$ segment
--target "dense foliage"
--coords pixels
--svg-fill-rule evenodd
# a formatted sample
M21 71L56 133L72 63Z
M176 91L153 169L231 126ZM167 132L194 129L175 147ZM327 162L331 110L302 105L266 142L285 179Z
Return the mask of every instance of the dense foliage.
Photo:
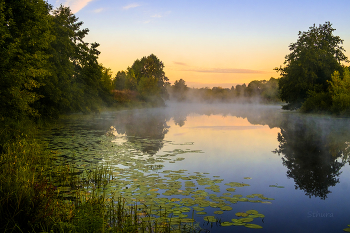
M329 22L317 27L314 25L306 32L299 32L299 36L297 42L293 43L289 46L291 53L286 56L285 67L281 67L276 69L281 75L279 82L280 98L288 104L284 106L284 109L294 110L301 107L303 111L329 111L333 109L332 104L332 98L331 89L333 80L332 75L335 71L337 75L343 74L345 69L340 62L347 62L348 60L344 54L345 50L342 46L343 40L338 36L332 35L335 30Z
M90 30L81 28L82 24L71 12L69 8L61 6L57 9L52 11L52 7L42 0L36 1L17 1L1 0L0 5L0 29L1 33L0 44L0 71L1 75L0 84L0 117L8 117L17 119L42 116L49 117L57 117L58 114L73 111L81 111L86 112L97 111L102 103L110 104L112 100L112 81L110 72L97 62L99 52L97 43L85 43L84 38Z
M164 65L154 54L144 57L140 60L138 59L134 62L132 66L127 68L127 71L119 71L115 78L115 88L118 101L124 102L132 98L129 94L133 92L139 97L137 98L141 101L149 102L156 106L159 105L164 105L164 100L167 100L169 98L168 93L166 88L169 79L165 75L164 69Z

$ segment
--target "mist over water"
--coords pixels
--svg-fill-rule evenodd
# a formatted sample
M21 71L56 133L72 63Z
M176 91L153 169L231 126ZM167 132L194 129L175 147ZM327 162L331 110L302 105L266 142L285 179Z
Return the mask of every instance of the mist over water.
M65 122L68 128L74 126L77 134L80 128L97 135L112 135L110 139L117 146L125 143L138 145L137 149L143 154L138 158L160 158L172 151L183 151L176 159L158 163L158 169L154 170L157 175L167 170L183 170L188 175L198 172L209 177L218 177L225 180L219 184L221 192L217 193L207 190L209 194L221 194L226 192L227 182L236 182L249 184L249 186L237 188L233 195L238 194L245 196L259 193L275 200L263 203L239 202L230 206L234 209L217 217L226 222L236 217L235 213L255 209L266 216L263 220L259 219L252 222L262 226L261 232L340 232L349 225L348 211L350 204L347 200L349 191L350 177L349 160L350 120L345 118L337 118L319 115L308 115L283 111L279 105L234 104L197 104L168 102L166 107L162 108L125 110L112 112L104 112L99 115ZM223 227L218 225L206 225L202 216L195 214L195 219L202 222L201 226L214 232L231 232L235 230L242 232L249 232L253 230L240 226ZM208 215L214 215L213 210L207 209ZM199 150L202 153L191 153Z

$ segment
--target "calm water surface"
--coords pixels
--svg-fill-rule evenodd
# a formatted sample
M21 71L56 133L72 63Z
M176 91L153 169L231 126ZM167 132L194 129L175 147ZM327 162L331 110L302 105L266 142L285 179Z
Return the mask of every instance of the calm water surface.
M208 215L213 215L222 222L236 218L235 213L254 209L266 216L262 218L256 218L252 223L260 225L264 229L252 229L241 226L233 226L223 227L218 224L207 224L203 219L203 215L194 214L194 218L201 222L200 226L213 232L342 232L350 222L350 191L350 172L348 159L350 136L350 120L323 116L304 115L280 110L280 106L235 105L227 104L195 105L183 104L169 104L166 108L130 110L103 113L97 116L92 116L77 120L63 120L65 127L74 129L74 133L86 138L75 148L78 153L81 148L86 148L84 154L99 154L94 144L96 140L86 136L102 137L109 134L108 140L115 144L114 150L122 145L135 143L135 151L143 155L133 156L134 160L148 157L157 158L180 149L184 152L169 160L154 163L160 165L158 169L145 172L159 174L167 170L177 171L182 170L186 175L201 174L212 179L225 179L220 183L215 184L220 186L220 193L200 187L210 194L222 195L229 186L224 183L235 182L249 184L249 186L239 187L231 195L241 194L245 197L256 193L275 200L267 200L262 203L240 202L228 204L234 209L217 216L213 212L219 208L204 208ZM108 161L119 168L129 169L127 163L118 164L117 160L110 160L94 156L94 163L102 163ZM163 196L161 189L159 197L171 197L184 198L180 195ZM140 140L151 141L152 143L139 144ZM61 141L59 149L65 149L65 144Z

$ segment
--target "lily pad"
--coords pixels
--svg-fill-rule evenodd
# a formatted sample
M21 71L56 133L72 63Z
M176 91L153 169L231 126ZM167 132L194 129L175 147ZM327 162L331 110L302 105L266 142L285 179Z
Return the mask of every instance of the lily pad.
M238 222L234 222L233 225L236 226L245 226L246 224L247 223Z
M243 212L239 212L235 214L237 217L247 217L249 214Z
M215 217L216 216L206 216L203 218L205 221L212 222L216 222L217 221Z
M230 222L223 222L222 221L221 226L231 226L235 224L231 222Z
M224 206L220 208L222 211L228 211L232 210L232 207L228 206Z
M258 214L258 211L254 210L249 210L245 212L248 214Z
M214 214L223 214L225 212L221 211L214 211Z
M235 192L236 189L234 188L227 188L226 191L233 192Z
M256 224L245 224L245 227L256 229L260 229L264 227L261 226Z
M251 222L255 219L251 218L243 218L239 220L242 222Z
M205 208L200 207L196 206L192 208L196 211L203 211Z

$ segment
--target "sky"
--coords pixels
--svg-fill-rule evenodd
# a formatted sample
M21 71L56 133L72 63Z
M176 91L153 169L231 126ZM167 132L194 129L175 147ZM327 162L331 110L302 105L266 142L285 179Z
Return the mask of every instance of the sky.
M47 0L55 8L60 5L69 6L74 14L84 23L82 27L91 30L85 40L89 43L98 42L100 53L99 61L103 66L112 70L114 77L118 71L126 70L137 59L154 54L164 63L164 70L171 83L180 79L184 79L189 87L210 87L219 86L227 88L256 80L268 80L273 77L278 79L279 75L273 68L283 65L286 55L290 53L288 45L297 41L299 31L306 31L313 25L323 24L327 21L331 22L337 36L344 40L343 46L347 51L346 56L350 57L350 0L295 0L291 1L273 0L176 0L142 0L138 1L130 0Z

